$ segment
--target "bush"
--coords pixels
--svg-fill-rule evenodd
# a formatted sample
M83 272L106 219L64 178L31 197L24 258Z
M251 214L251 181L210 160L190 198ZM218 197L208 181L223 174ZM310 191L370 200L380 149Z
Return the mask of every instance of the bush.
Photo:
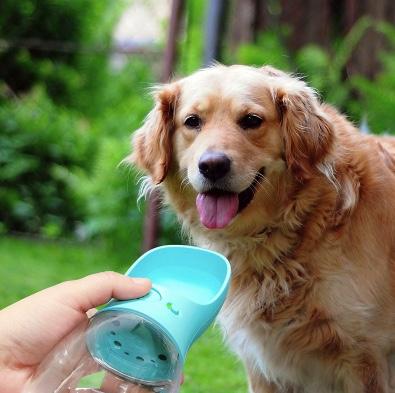
M151 107L148 89L154 80L152 69L156 66L133 56L121 71L110 68L110 53L80 51L87 47L109 47L115 18L125 6L126 2L98 2L94 0L44 0L39 3L35 0L6 0L0 4L0 36L13 45L0 49L0 98L4 103L0 111L0 233L18 231L53 237L76 235L80 239L97 238L129 252L132 247L136 254L140 253L145 202L137 208L137 177L130 168L118 165L130 150L129 136L136 129ZM31 37L46 43L71 43L73 50L65 52L24 47ZM165 211L163 215L162 241L174 240L174 216ZM196 0L192 6L196 17L202 13ZM200 26L190 33L192 40L200 31ZM193 61L199 61L197 51Z
M90 78L90 82L93 86L87 86L78 93L74 99L75 106L86 116L92 119L96 131L99 135L108 136L118 136L122 137L127 136L138 127L141 121L146 115L152 104L148 89L152 85L154 78L152 74L150 65L140 59L132 58L122 71L118 72L112 71L108 65L104 65L100 72Z
M152 79L150 67L133 57L128 65L118 73L109 66L110 52L84 52L84 48L109 47L115 18L125 6L125 2L98 2L94 0L42 0L24 0L20 2L6 0L0 4L0 35L12 45L0 49L0 97L4 103L0 110L0 179L2 186L0 193L0 232L20 231L53 237L67 236L77 231L78 236L113 237L118 240L128 238L123 226L128 216L127 210L134 204L133 192L126 188L126 181L117 170L118 164L129 145L128 138L131 130L135 129L148 110L146 88ZM25 47L31 38L38 39L40 45L54 45L54 50ZM70 51L55 50L58 45L70 44ZM124 141L124 146L114 138Z
M247 44L241 45L236 55L236 62L242 64L258 66L265 65L270 65L286 71L291 69L291 57L285 46L282 42L278 33L274 31L268 31L262 34L261 34L256 43L252 44Z
M143 213L137 208L137 191L135 184L137 177L127 165L121 165L121 161L125 158L129 150L129 142L127 137L121 138L107 137L102 139L93 169L89 175L82 170L74 179L74 189L85 202L87 207L85 222L80 228L80 235L84 238L100 237L110 242L115 242L119 245L133 243L140 244Z
M131 251L137 253L141 252L142 231L146 206L145 201L138 202L138 186L140 175L133 168L121 162L129 153L129 138L120 138L106 137L101 143L92 173L87 176L84 171L74 178L73 185L80 198L86 202L87 210L85 221L79 228L79 236L83 238L99 238L109 245L117 249L121 249L129 254ZM161 222L162 226L161 243L180 242L180 232L174 215L165 208L161 213Z
M52 99L60 103L71 103L76 89L83 86L90 77L96 75L92 72L92 67L80 67L76 70L82 60L88 56L82 52L85 46L95 46L97 42L105 46L110 40L110 33L115 17L123 6L117 2L111 2L91 0L22 0L18 1L10 0L1 0L0 5L0 36L9 45L0 50L0 78L17 94L28 91L38 83L45 86ZM91 55L90 59L94 58L93 63L104 63L107 57L102 54Z
M74 113L54 105L42 89L38 88L22 100L8 102L0 108L0 181L2 185L0 189L0 218L6 231L21 231L55 236L72 231L76 221L83 219L84 209L82 201L76 198L70 183L72 171L79 169L88 170L93 159L96 147L89 133L89 125Z
M360 76L353 77L352 84L359 98L350 102L349 109L354 118L365 118L371 131L375 133L395 133L395 114L394 110L395 106L395 52L383 54L383 69L373 81L369 80Z
M349 106L350 110L354 117L363 118L367 120L370 130L376 133L395 133L395 114L394 110L395 104L395 27L384 22L377 24L376 28L385 34L389 45L387 51L383 52L380 57L382 68L374 80L369 80L360 76L354 77L351 82L356 94L359 99L351 101Z

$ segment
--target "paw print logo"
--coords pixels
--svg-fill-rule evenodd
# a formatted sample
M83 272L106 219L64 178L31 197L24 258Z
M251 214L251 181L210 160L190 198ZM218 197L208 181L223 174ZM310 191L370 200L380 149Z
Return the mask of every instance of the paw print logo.
M173 305L173 303L169 302L166 305L166 306L174 315L178 316L179 314L179 310L176 310Z

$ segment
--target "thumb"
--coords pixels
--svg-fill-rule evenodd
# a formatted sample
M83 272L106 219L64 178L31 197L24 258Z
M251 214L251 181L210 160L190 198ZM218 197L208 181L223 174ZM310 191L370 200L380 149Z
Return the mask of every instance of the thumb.
M108 271L90 275L81 279L65 282L51 288L54 290L54 296L62 299L74 308L85 312L92 308L97 307L107 302L112 298L124 300L141 297L145 295L151 289L151 284L150 280L142 278L133 278L114 272Z

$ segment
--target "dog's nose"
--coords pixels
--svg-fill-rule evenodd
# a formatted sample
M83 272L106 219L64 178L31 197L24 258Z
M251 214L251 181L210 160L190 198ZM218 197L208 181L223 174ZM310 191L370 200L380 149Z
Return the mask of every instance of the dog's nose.
M224 153L208 151L203 154L200 158L198 165L200 173L206 178L212 181L215 181L223 177L230 171L231 161Z

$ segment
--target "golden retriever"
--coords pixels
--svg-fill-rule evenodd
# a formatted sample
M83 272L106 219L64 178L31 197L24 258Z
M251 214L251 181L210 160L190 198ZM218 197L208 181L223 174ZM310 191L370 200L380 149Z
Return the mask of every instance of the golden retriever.
M248 375L250 393L384 393L395 391L395 223L395 140L362 134L342 115L329 105L321 104L313 90L299 79L268 66L260 68L217 65L156 89L156 106L133 138L133 152L128 159L148 174L151 182L162 189L166 201L172 206L195 244L223 253L231 262L233 271L230 292L218 320L229 344L244 362Z

